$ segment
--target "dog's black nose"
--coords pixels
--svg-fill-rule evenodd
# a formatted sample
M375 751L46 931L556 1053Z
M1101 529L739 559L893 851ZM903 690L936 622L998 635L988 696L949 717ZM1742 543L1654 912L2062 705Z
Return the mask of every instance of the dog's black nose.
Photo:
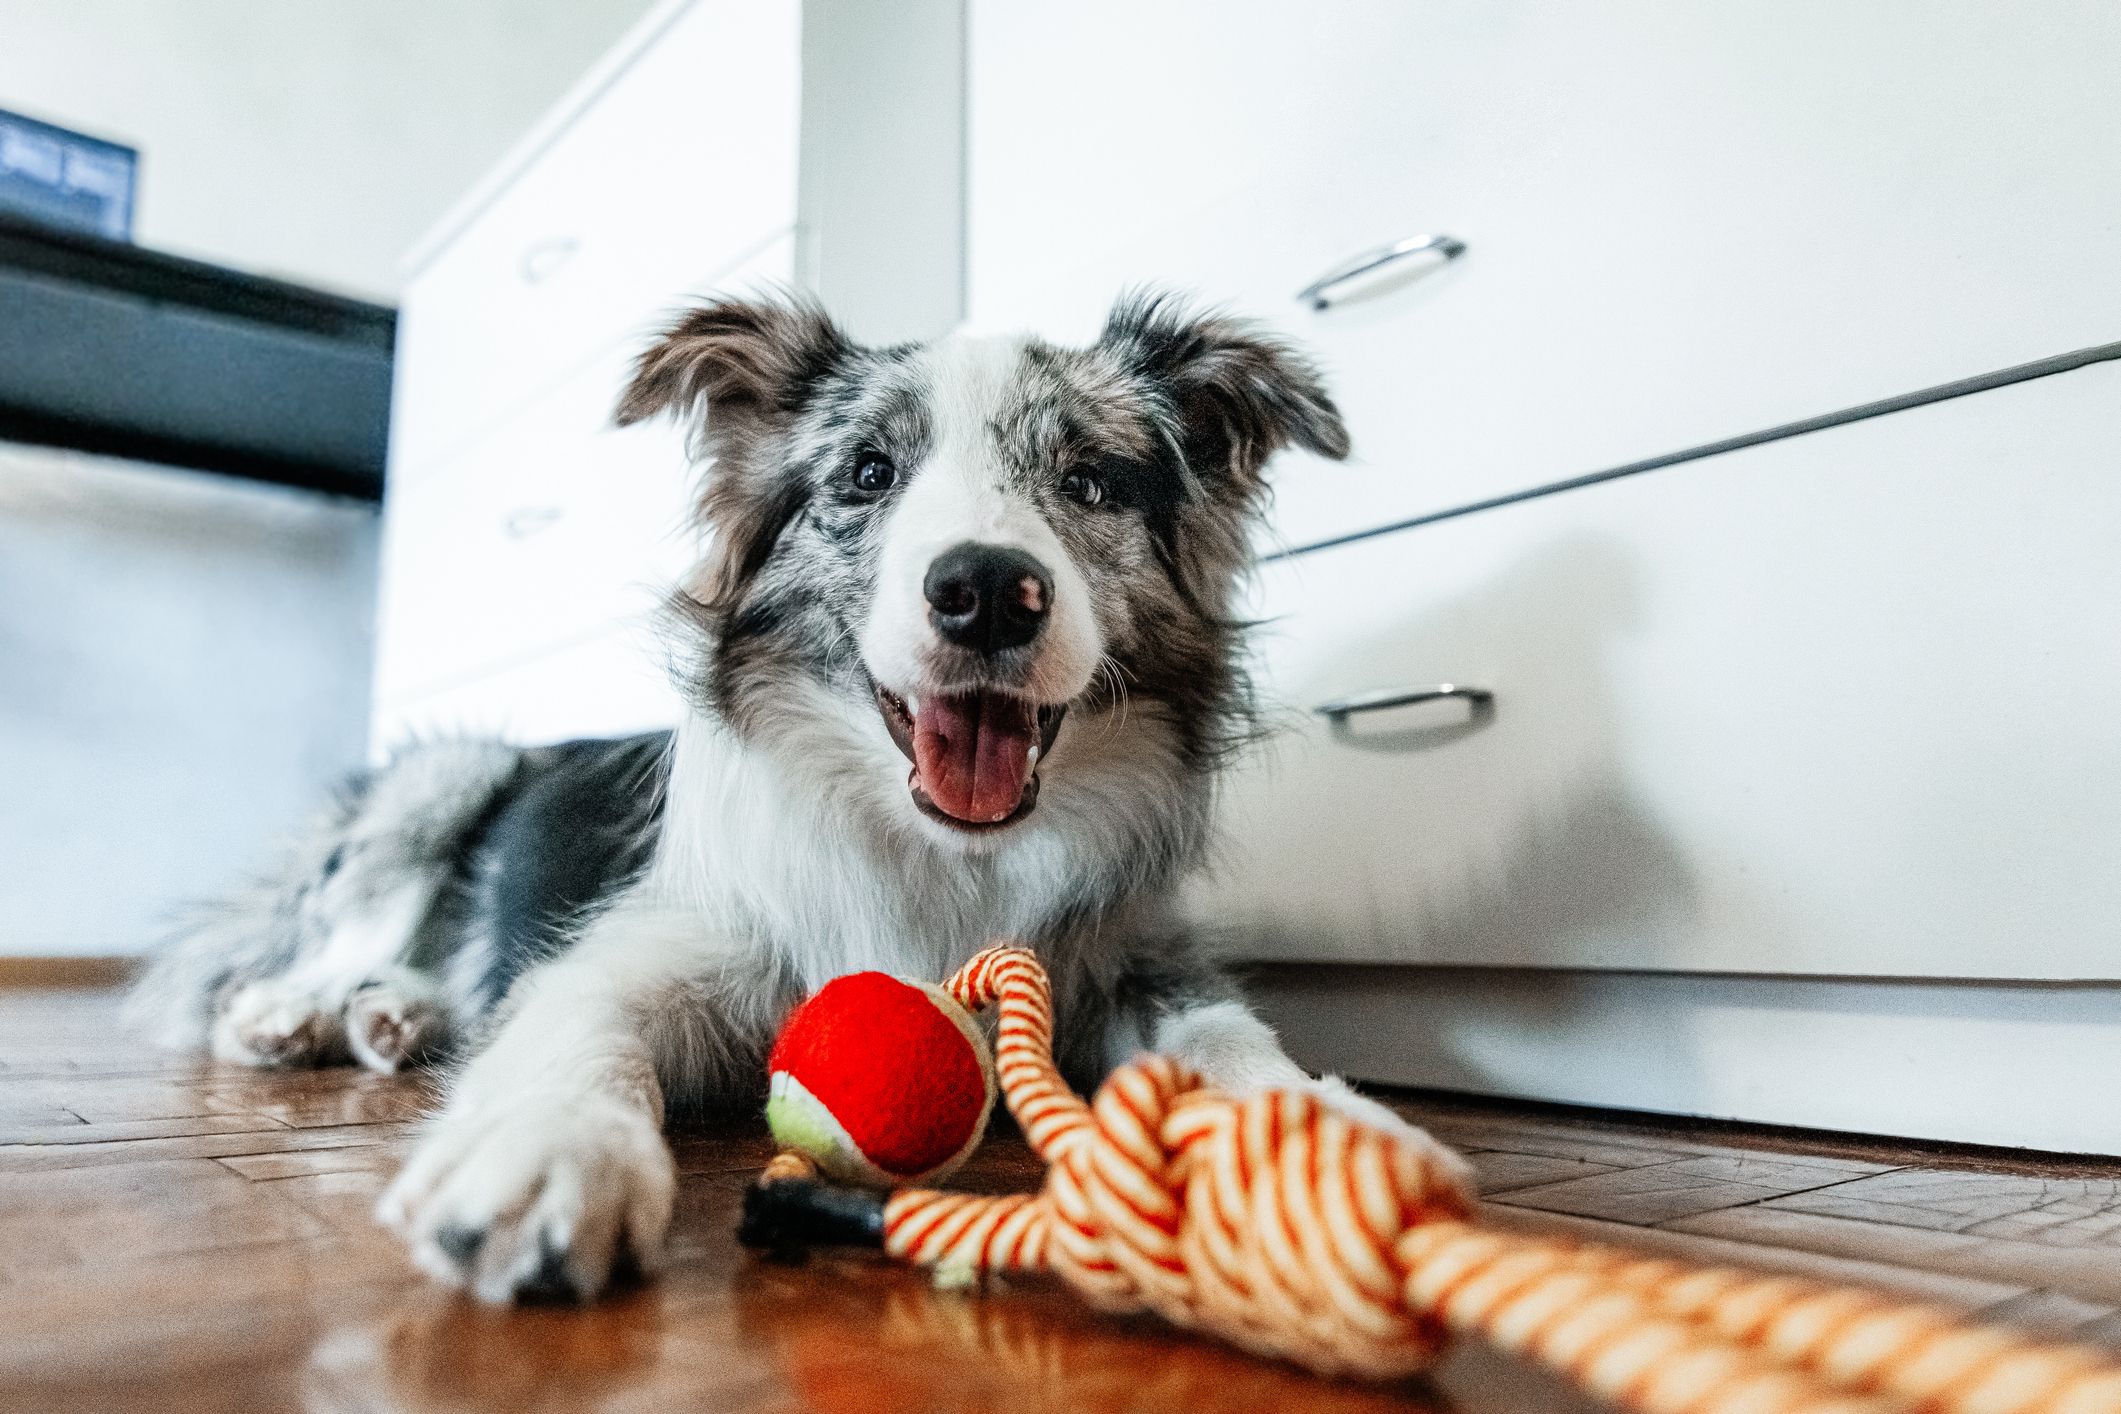
M935 629L949 642L986 654L1023 646L1038 634L1047 616L1052 594L1051 576L1037 559L1018 549L967 542L947 550L935 559L924 578L924 590Z

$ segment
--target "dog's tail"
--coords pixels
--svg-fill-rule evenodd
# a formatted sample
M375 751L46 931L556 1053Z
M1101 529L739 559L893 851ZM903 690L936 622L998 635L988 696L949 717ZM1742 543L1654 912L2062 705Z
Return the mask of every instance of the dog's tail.
M244 983L285 972L300 952L305 900L329 872L332 851L357 815L373 776L363 771L340 785L327 805L279 849L267 868L220 897L184 903L171 929L153 951L128 996L125 1014L127 1024L165 1046L193 1049L204 1044L219 1001Z
M124 1013L126 1025L167 1047L193 1049L204 1045L220 1000L245 982L283 972L298 953L300 888L297 872L289 866L258 877L221 898L187 904L175 926L156 947L130 991ZM290 862L298 851L288 850Z
M465 856L475 836L524 765L524 750L495 741L468 739L418 743L402 749L384 765L352 776L306 826L296 832L265 871L227 895L187 907L132 987L126 1009L127 1024L169 1047L195 1048L204 1044L223 1000L250 982L284 974L328 936L335 921L410 868L446 871Z

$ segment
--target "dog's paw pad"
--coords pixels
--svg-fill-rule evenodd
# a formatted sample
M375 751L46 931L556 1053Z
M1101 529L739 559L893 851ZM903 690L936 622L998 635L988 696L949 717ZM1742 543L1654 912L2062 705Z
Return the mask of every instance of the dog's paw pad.
M407 994L388 984L368 987L355 995L348 1005L346 1019L347 1041L356 1058L368 1068L388 1075L405 1065L429 1057L444 1048L449 1032L449 1018L443 1007L434 1000Z

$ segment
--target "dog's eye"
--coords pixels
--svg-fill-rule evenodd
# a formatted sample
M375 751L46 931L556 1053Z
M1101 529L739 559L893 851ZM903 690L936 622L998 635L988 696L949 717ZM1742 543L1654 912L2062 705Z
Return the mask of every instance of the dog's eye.
M1096 506L1103 501L1105 493L1104 483L1096 473L1085 471L1074 471L1065 476L1060 484L1061 494L1085 506Z
M852 478L855 488L867 494L879 494L891 488L897 480L897 470L894 463L888 458L877 454L865 454L857 462Z

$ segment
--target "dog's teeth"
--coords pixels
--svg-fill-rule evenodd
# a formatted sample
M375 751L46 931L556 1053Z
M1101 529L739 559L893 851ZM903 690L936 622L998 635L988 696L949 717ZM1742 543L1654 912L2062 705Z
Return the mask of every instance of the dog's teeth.
M901 699L908 715L918 717L919 702L917 698L911 695L906 695Z
M1038 743L1034 740L1029 746L1027 750L1027 757L1030 763L1035 766L1038 760L1040 752L1040 748Z

